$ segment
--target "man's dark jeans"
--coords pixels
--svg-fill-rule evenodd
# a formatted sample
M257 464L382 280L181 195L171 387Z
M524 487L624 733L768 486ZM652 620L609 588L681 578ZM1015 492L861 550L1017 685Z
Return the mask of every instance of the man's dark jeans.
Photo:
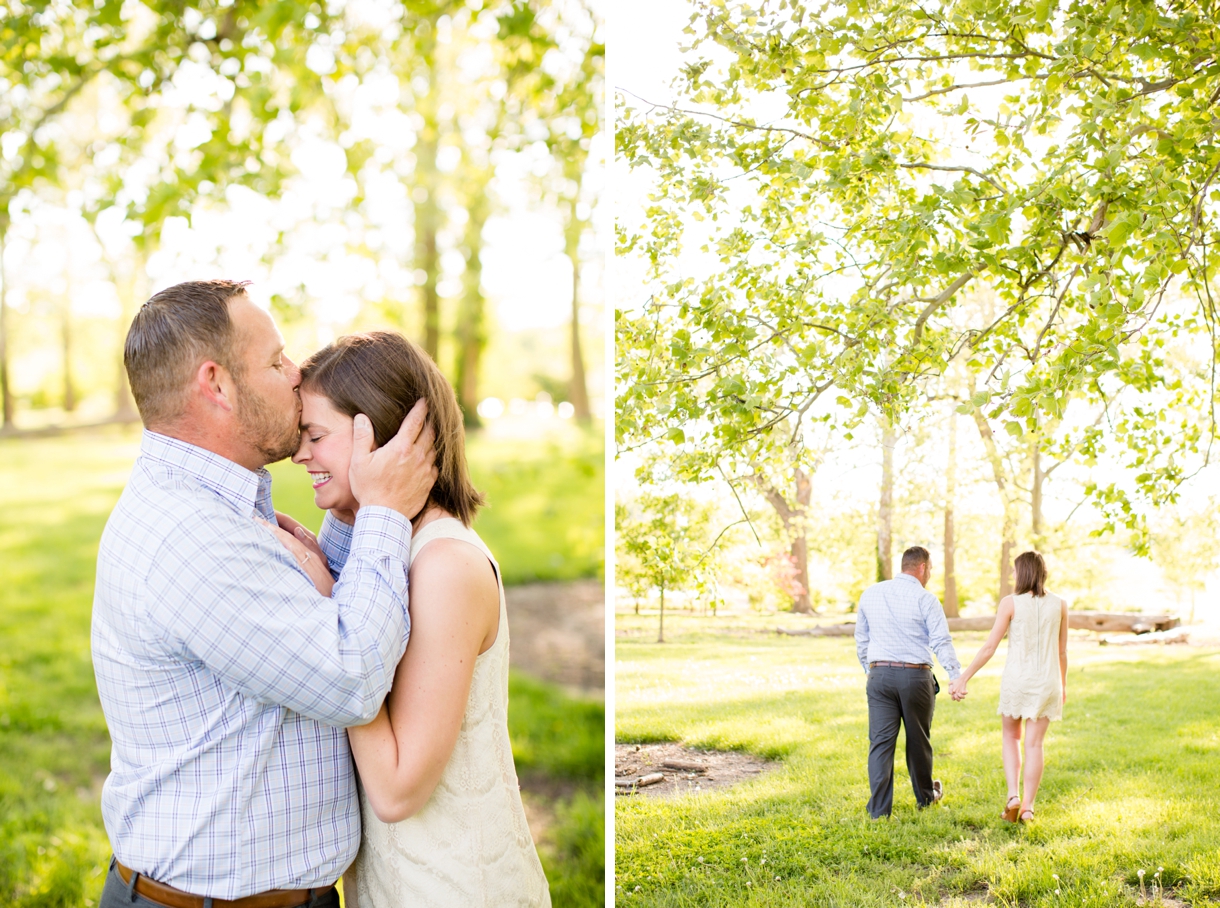
M892 813L893 796L894 754L900 725L905 727L907 767L918 806L925 807L933 802L932 770L933 760L930 732L935 703L935 680L931 670L885 666L875 666L869 671L867 685L870 748L868 762L871 797L866 808L872 818L888 816Z
M160 908L160 904L135 893L131 885L122 881L112 859L110 868L99 903L98 908ZM309 908L339 908L339 896L332 888L327 894L309 903Z

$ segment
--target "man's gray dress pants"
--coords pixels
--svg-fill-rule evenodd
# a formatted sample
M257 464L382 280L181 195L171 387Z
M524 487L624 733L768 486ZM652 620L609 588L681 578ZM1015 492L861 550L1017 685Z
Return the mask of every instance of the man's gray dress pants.
M931 670L877 665L870 669L867 682L870 745L868 763L871 796L867 808L871 817L889 816L892 812L893 796L894 754L900 725L906 728L906 761L917 805L923 808L933 802L932 770L934 757L929 734L935 705L936 684Z

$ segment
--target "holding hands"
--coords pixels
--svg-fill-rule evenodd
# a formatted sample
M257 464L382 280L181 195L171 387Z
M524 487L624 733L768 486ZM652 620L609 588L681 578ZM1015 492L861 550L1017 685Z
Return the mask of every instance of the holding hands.
M949 688L951 696L954 701L960 701L966 697L968 692L967 687L967 680L960 675L959 678L951 682Z

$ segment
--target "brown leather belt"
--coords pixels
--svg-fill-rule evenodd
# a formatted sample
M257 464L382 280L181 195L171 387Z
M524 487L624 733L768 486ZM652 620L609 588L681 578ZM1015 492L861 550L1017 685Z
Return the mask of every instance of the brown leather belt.
M880 666L931 670L932 666L930 664L916 663L910 663L887 661L876 661L869 664L870 668Z
M305 905L315 898L325 895L335 887L331 885L323 888L291 890L274 890L233 900L206 899L213 908L294 908ZM205 908L205 898L188 893L138 874L134 887L135 894L169 908ZM133 871L116 861L115 866L121 880L126 884L130 883Z

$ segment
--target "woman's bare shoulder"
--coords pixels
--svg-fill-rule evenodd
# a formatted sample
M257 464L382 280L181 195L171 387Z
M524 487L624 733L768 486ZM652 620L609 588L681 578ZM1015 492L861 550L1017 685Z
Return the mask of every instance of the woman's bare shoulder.
M410 581L416 587L443 584L449 592L471 595L490 595L498 597L498 586L495 571L486 553L473 542L461 538L443 537L428 542L412 560L410 568Z

